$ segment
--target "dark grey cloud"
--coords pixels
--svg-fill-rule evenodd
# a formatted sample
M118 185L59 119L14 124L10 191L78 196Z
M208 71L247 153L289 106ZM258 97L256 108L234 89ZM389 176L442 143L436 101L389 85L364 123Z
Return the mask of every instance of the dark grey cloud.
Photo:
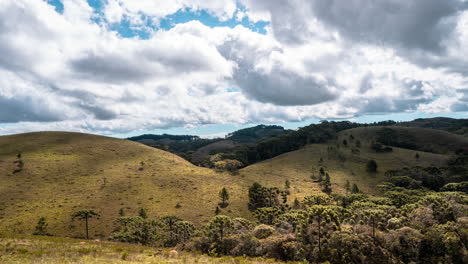
M31 121L38 122L42 122L59 121L65 118L60 112L50 108L47 101L31 96L17 96L8 98L0 96L0 123L11 123Z
M337 29L344 35L358 41L368 41L376 43L400 45L407 48L427 50L433 52L443 52L442 42L453 32L456 22L453 18L461 11L467 9L468 5L460 0L388 0L384 1L378 0L329 0L325 1L319 0L310 0L310 4L314 15L327 24Z
M333 78L325 81L320 81L315 78L308 76L305 77L293 72L282 69L275 65L271 72L265 73L260 72L245 65L241 65L235 73L234 78L238 85L248 96L262 102L285 106L312 105L330 101L338 97L336 93L332 92L336 87Z
M374 89L395 89L399 90L400 96L388 96L384 95L378 96L361 96L361 98L355 99L347 103L348 106L359 109L359 113L366 113L370 114L375 113L389 113L411 111L415 111L420 104L426 104L432 102L433 98L423 95L425 94L424 89L425 83L418 80L408 80L410 79L402 80L394 79L394 76L386 81L395 86L391 88L382 88L375 84L378 80L386 78L382 76L376 76L370 73L369 73L362 78L359 92L363 94Z
M428 103L432 101L431 99L423 98L411 98L403 99L383 97L379 97L375 98L369 98L366 103L365 100L356 101L362 104L362 106L356 105L362 114L383 113L394 113L399 112L412 111L416 110L419 104Z
M151 77L154 73L149 69L140 64L142 61L136 61L135 58L131 59L127 59L121 56L113 54L97 54L91 53L81 58L73 60L70 63L72 69L78 76L82 78L108 83L137 82L141 82Z
M302 74L286 67L283 62L275 61L269 61L271 56L274 51L280 54L284 52L279 48L273 48L267 51L263 50L243 39L238 39L234 37L231 40L226 42L218 48L219 52L226 58L234 61L238 64L233 75L233 81L249 99L281 106L296 106L313 105L333 100L338 97L337 91L337 86L334 79L330 77L325 77L320 80L312 75L313 71L307 74ZM257 67L259 61L268 61L271 63L271 68L267 67L264 69L261 67Z
M464 90L457 91L462 94L462 98L459 99L458 102L451 106L451 111L458 112L468 111L468 89L466 89Z
M107 109L105 107L85 102L79 102L74 105L85 111L91 114L98 120L111 120L117 118L118 115L114 112Z

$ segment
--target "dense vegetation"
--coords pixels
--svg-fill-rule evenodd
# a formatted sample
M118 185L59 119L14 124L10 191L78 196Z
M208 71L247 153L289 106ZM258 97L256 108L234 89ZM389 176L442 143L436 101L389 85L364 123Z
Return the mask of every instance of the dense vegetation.
M176 216L164 216L153 219L142 216L121 216L114 221L119 227L109 239L116 241L161 247L170 247L177 246L180 250L200 251L211 256L227 255L275 258L279 260L307 260L313 263L327 261L334 263L465 263L468 259L466 244L468 237L468 221L466 217L468 208L468 196L461 192L433 192L422 187L411 189L395 186L392 179L386 185L384 197L374 197L359 193L335 194L317 193L308 195L301 201L296 201L292 207L285 206L287 199L287 190L265 187L257 183L253 184L249 190L249 206L258 220L253 222L243 218L235 218L222 215L215 216L206 224L197 228L195 225Z

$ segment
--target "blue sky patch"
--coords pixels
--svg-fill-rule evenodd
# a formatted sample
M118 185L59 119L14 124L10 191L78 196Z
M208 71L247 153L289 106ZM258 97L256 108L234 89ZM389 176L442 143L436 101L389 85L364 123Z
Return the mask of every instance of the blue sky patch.
M266 35L269 22L265 21L252 22L247 17L243 17L241 21L236 19L236 13L230 20L222 21L205 10L195 10L188 9L182 9L157 21L150 17L140 13L144 25L133 25L128 18L124 18L120 23L116 24L108 25L110 30L117 31L121 37L128 38L137 37L143 39L147 39L150 37L151 31L164 30L169 30L178 24L185 23L192 21L199 21L203 24L210 27L226 27L233 28L239 25L241 25L255 32ZM87 0L88 4L95 10L95 15L92 20L98 24L105 24L106 22L104 16L105 0ZM63 13L64 7L61 0L48 0L49 4L55 7L57 12ZM239 5L237 12L246 12L245 7Z
M63 3L59 0L48 0L47 2L51 5L55 7L55 9L57 12L62 14L64 10L64 8Z

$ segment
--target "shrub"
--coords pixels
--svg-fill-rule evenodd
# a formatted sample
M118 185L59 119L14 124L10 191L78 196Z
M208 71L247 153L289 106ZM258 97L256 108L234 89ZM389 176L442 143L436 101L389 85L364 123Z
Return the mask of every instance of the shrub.
M264 239L272 235L276 232L274 228L268 225L262 224L258 226L253 230L253 234L256 238L260 239Z

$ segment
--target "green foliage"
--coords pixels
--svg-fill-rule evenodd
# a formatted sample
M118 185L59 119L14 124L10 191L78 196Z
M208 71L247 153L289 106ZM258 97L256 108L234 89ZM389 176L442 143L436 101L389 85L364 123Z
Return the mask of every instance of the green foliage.
M353 219L355 223L361 223L366 224L371 226L372 230L372 236L375 241L375 233L376 229L385 230L387 221L393 216L387 212L384 207L378 207L376 208L364 209L353 211Z
M351 192L354 194L360 193L360 189L358 188L357 184L353 184L352 187Z
M306 212L306 216L302 222L300 228L299 235L304 244L308 244L317 245L319 250L320 255L322 251L322 239L327 236L334 231L340 229L341 222L339 214L340 214L339 209L335 206L331 206L315 205L308 208Z
M226 207L228 205L227 201L229 200L229 194L226 188L224 186L220 192L219 191L219 196L221 201L221 205L222 207Z
M205 228L207 232L208 238L212 240L213 241L221 241L233 231L234 227L234 222L230 217L222 215L218 215L211 219L211 221L207 224Z
M334 202L333 201L332 197L324 193L317 193L309 195L305 197L304 196L303 204L307 206L320 205L330 205Z
M93 210L81 210L72 214L72 219L84 220L85 221L86 235L86 239L89 239L89 227L88 223L89 219L93 218L94 217L98 217L101 215Z
M148 218L148 216L146 210L144 208L140 208L138 215L142 218L144 219Z
M129 217L119 217L114 221L119 227L118 231L113 233L109 239L122 242L135 243L145 245L153 245L157 242L159 238L160 225L157 221L143 218L139 216L131 216Z
M264 224L271 225L275 222L278 216L281 215L281 211L278 208L274 207L262 207L264 208L259 208L254 211L255 218L256 217L259 221L259 222Z
M243 166L242 162L241 162L237 160L230 159L226 159L224 160L218 161L214 163L214 167L219 171L225 171L234 172L236 171Z
M196 229L194 224L190 222L181 220L174 223L170 226L166 224L162 226L161 231L162 244L165 246L171 247L181 243L185 243L192 238L194 234Z
M323 183L323 192L330 195L332 193L331 182L330 176L327 172L325 176L325 181Z
M449 183L443 186L440 190L440 191L445 192L463 192L466 194L468 194L468 181L463 181L465 182L455 183Z
M279 205L278 195L280 194L279 189L274 187L264 187L258 183L254 183L249 189L249 210L253 211L259 208L266 207L273 207Z
M373 173L377 172L378 166L376 161L374 160L369 160L366 165L366 168L367 172Z
M120 217L121 216L125 216L125 213L124 208L120 208L118 213Z
M44 217L40 217L33 233L33 235L46 236L51 236L51 235L47 230L48 225L46 222L46 218ZM18 155L20 155L19 153Z

